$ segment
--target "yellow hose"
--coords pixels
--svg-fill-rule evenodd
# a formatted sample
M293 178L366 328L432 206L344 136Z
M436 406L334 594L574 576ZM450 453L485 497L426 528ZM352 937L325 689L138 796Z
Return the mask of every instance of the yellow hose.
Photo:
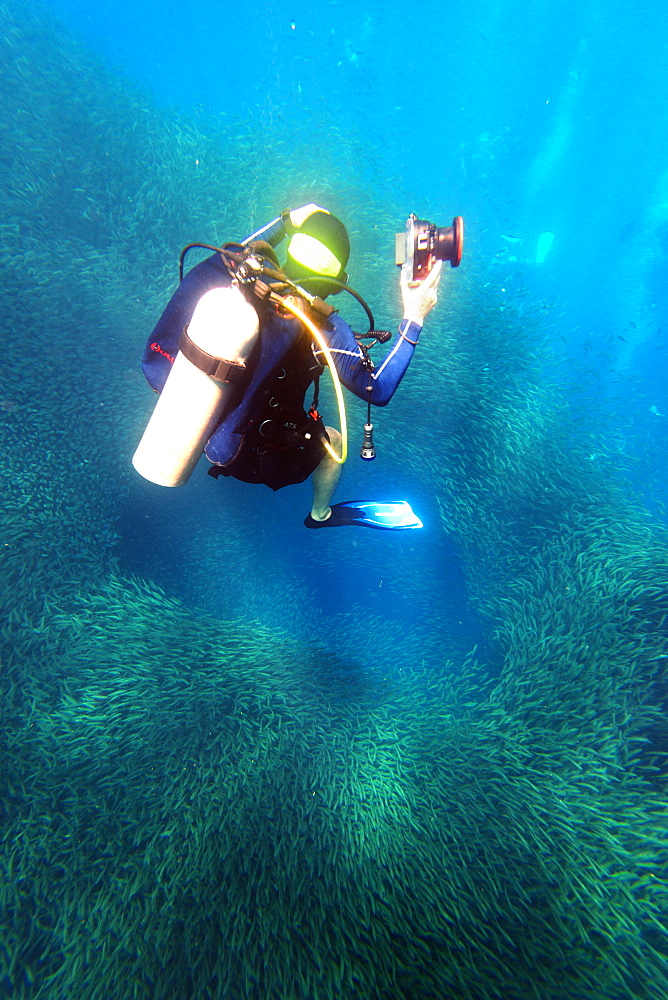
M341 456L337 454L328 441L323 441L326 450L338 464L344 464L347 458L347 424L345 408L341 384L329 348L322 335L313 322L305 315L303 311L285 298L281 298L281 304L303 322L314 338L324 353L333 383L338 405L342 439Z

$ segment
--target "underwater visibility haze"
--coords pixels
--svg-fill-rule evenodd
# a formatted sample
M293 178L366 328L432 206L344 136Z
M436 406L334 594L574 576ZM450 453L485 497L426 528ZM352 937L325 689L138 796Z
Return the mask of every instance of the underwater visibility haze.
M668 9L658 2L492 0L414 9L395 2L237 5L0 0L0 203L3 337L0 394L0 793L0 996L13 1000L655 1000L668 997L668 615L666 330L668 326ZM239 240L288 209L311 201L342 218L351 237L350 283L372 306L378 327L395 331L402 312L393 242L411 212L442 226L463 215L467 234L461 267L447 268L410 367L389 406L374 410L376 460L358 459L367 408L347 393L351 452L334 499L408 500L425 526L412 531L305 531L310 483L278 491L207 476L204 461L179 490L159 487L137 476L130 462L156 401L140 372L143 347L178 283L178 256L185 243ZM366 318L352 298L333 303L358 331ZM324 376L319 409L336 424L336 402Z

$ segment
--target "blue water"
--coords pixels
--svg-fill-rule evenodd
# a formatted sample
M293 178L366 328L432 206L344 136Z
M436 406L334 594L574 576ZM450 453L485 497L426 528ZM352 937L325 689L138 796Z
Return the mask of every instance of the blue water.
M666 692L668 429L668 8L661 2L602 0L448 2L422 7L374 0L247 4L53 1L0 5L0 50L9 58L0 129L6 380L0 391L0 454L6 490L0 503L2 786L0 986L11 1000L209 1000L536 1000L660 1000L667 993ZM459 269L447 268L410 369L389 406L374 413L377 459L359 460L366 407L347 395L351 452L334 499L408 499L425 524L417 531L304 530L310 483L277 491L207 476L203 460L182 489L162 489L136 475L130 460L155 403L138 367L145 341L177 284L177 257L183 244L239 239L283 210L312 199L340 214L351 234L350 281L370 302L379 326L395 330L401 311L393 238L411 211L440 225L465 217L465 254ZM337 422L332 390L322 384L325 422ZM344 317L361 329L356 303L336 300Z
M585 411L583 431L600 428L620 470L658 516L666 496L667 366L663 331L668 327L668 196L665 190L665 48L668 17L661 7L587 4L486 3L473 12L453 3L409 15L400 5L331 3L222 7L208 3L92 6L67 0L54 7L115 72L143 90L147 102L182 112L200 122L266 119L289 139L325 129L333 163L347 155L347 135L362 136L369 155L359 166L363 185L409 210L446 223L454 213L465 215L469 250L493 266L491 293L541 309L555 352L564 359L561 376ZM237 503L269 533L278 522L297 553L313 542L298 535L308 504L307 486L272 498L268 491L205 482L200 475L181 497L132 482L123 529L129 568L143 572L187 599L194 598L188 573L196 551L199 577L206 561L209 586L199 588L196 606L217 613L232 607L225 587L216 585L220 554L203 540ZM336 539L337 571L325 585L317 564L303 569L326 614L360 592L359 567L346 558L352 544L366 553L364 576L374 580L373 565L401 541L366 538ZM410 539L428 580L432 568L471 642L482 640L477 623L468 617L457 550L445 541L432 542L437 512L428 493L423 498L429 538ZM336 498L375 496L421 497L418 482L382 451L373 468L357 461L357 440ZM135 538L148 504L151 523L179 522L179 540L158 531L150 553ZM257 595L232 604L271 623L286 612ZM391 329L397 320L390 303L371 301ZM554 234L544 261L536 263L541 233ZM450 283L467 282L466 258L460 272L445 276ZM404 612L400 604L383 608L392 619ZM423 416L403 433L420 435ZM380 426L393 419L391 409L380 416ZM207 234L183 232L184 242ZM353 242L352 282L358 279ZM360 425L362 406L351 404Z
M470 246L497 266L495 286L546 303L556 348L571 361L576 384L587 374L593 407L603 406L623 437L627 457L651 456L650 483L641 478L638 486L665 501L666 358L668 225L665 160L668 13L662 3L559 3L489 2L470 8L453 2L410 11L402 4L270 3L259 6L167 3L111 4L99 8L76 0L59 0L52 7L120 75L139 86L149 103L175 108L202 121L219 116L224 123L245 115L284 126L286 142L313 133L319 148L324 130L333 160L346 157L346 136L363 136L368 155L356 166L365 184L421 215L445 221L455 213L465 215ZM555 234L544 262L535 263L540 234Z

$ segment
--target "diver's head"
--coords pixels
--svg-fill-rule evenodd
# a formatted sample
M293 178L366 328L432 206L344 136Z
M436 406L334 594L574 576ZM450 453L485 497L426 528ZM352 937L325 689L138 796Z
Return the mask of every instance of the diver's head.
M334 279L339 282L346 283L348 277L345 270L350 251L349 238L343 223L335 216L321 209L312 213L292 235L287 250L287 260L283 270L287 277L297 284L307 278L323 279L310 281L303 286L311 293L323 297L341 290L326 278Z

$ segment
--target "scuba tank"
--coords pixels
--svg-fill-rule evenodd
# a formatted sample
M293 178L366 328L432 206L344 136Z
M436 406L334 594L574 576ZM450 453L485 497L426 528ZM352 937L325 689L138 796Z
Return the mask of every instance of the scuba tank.
M257 340L260 320L256 311L236 286L212 288L199 299L189 324L183 332L175 360L145 431L132 460L133 467L147 480L161 486L180 486L187 482L211 433L220 421L224 409L238 385L245 385L248 380L245 365Z

